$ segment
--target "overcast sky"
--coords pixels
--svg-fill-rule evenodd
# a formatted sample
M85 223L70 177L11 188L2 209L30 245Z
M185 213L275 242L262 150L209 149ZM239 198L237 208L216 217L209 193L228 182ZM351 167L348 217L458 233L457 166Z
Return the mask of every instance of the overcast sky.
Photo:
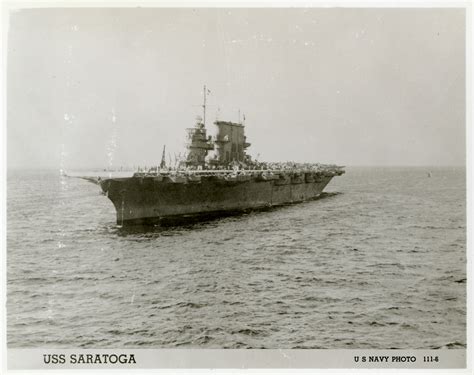
M11 14L8 38L7 105L7 161L9 167L63 167L68 168L159 164L164 143L171 154L183 151L185 128L193 126L196 115L201 115L202 87L205 83L210 90L207 127L212 130L214 119L238 121L238 109L246 115L246 133L251 144L250 154L262 160L336 163L346 165L463 165L465 161L465 14L463 9L145 9L69 9L22 10Z

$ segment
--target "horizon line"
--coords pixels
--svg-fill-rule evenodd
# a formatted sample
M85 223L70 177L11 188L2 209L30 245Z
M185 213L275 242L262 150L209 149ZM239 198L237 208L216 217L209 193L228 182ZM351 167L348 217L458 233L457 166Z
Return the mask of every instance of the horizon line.
M84 166L76 166L68 168L55 167L49 166L8 166L4 169L9 170L59 170L64 169L65 171L78 169L82 170L86 169L103 170L120 170L121 167L125 170L134 169L131 167L143 167L139 165L135 165L133 166L125 166L114 167ZM388 168L450 168L454 167L459 168L467 168L467 164L434 165L405 165L399 164L401 165L365 164L347 164L342 167L349 168L381 168L379 167Z

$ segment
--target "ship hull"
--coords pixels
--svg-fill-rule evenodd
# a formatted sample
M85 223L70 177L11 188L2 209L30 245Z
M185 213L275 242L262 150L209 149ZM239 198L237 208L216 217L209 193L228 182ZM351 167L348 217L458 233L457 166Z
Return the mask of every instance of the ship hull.
M277 180L261 181L254 179L243 181L228 181L214 177L204 177L197 182L178 183L150 177L111 178L100 181L103 192L115 204L117 224L121 225L134 224L149 224L177 222L188 219L194 219L233 214L250 210L257 210L277 206L301 202L317 198L332 178L332 176L323 176L317 181L310 182L300 181L285 181Z

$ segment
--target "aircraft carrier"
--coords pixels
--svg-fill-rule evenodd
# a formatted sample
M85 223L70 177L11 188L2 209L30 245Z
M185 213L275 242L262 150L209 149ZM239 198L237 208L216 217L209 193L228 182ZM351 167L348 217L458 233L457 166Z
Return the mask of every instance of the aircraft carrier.
M339 176L344 173L343 166L302 163L265 163L254 160L245 152L249 146L244 131L245 127L243 122L215 121L215 136L208 136L205 124L206 104L206 88L204 88L204 117L198 117L194 127L186 129L186 155L172 168L166 165L164 148L160 165L152 168L140 169L128 177L82 177L100 185L103 192L115 205L117 225L136 224L153 224L178 221L189 218L199 218L240 212L306 201L317 198L334 176Z

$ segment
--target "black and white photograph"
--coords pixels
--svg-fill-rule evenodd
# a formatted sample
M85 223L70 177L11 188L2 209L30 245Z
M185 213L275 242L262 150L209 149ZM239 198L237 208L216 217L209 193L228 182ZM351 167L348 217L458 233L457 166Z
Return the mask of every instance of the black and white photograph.
M467 205L470 146L468 136L468 42L467 2L451 6L278 6L146 6L130 3L114 6L69 5L57 1L50 7L7 6L3 50L5 58L5 174L6 341L9 369L195 368L467 368L469 283Z

